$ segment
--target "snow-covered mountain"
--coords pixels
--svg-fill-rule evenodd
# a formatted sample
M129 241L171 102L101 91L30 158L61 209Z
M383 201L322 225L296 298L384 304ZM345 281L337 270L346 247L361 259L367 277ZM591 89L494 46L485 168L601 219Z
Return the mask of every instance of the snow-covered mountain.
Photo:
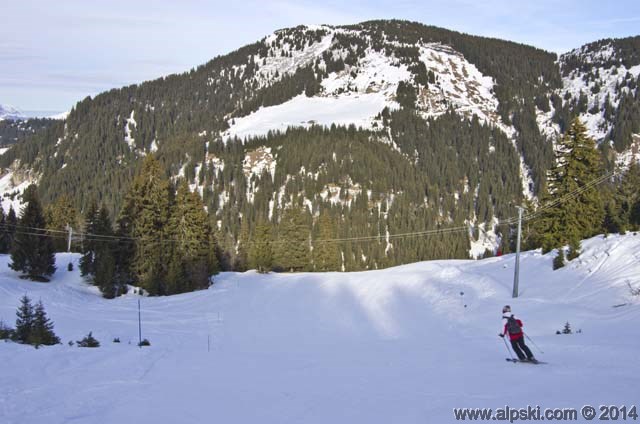
M600 143L604 142L616 147L617 153L616 157L618 164L627 167L631 161L640 161L640 125L627 123L631 121L636 122L638 118L638 87L640 80L640 56L637 52L638 37L619 40L607 39L582 46L560 56L559 63L562 75L562 87L555 91L557 103L552 102L550 110L545 112L538 109L538 120L541 131L551 138L557 137L561 131L558 125L551 120L558 106L572 107L575 113L586 125L591 136Z
M385 108L393 110L399 108L396 97L400 83L415 83L416 75L409 70L409 65L400 58L375 50L370 35L353 30L321 26L313 28L326 34L321 40L297 51L287 42L278 45L276 34L266 38L267 54L252 59L259 64L254 80L259 84L272 84L276 73L280 78L291 74L328 54L333 57L343 57L345 53L335 47L334 38L342 34L349 34L369 45L355 63L339 71L329 73L320 83L319 92L311 96L301 94L283 103L262 108L248 115L229 119L229 129L221 133L224 140L233 137L245 138L265 135L270 131L283 131L291 127L307 127L311 125L349 125L369 129L383 129L378 117ZM421 87L416 104L425 117L438 116L453 108L463 116L470 118L474 114L491 125L502 125L497 114L498 101L493 93L494 79L484 75L460 53L442 43L421 43L405 47L418 49L420 64L433 73L435 83Z
M278 224L282 211L298 200L316 223L321 209L334 208L337 221L347 220L353 234L381 237L375 252L357 250L350 255L360 268L376 268L395 252L391 243L382 235L410 230L469 225L469 240L447 244L469 246L447 257L478 256L496 249L501 240L495 223L516 216L514 206L525 198L536 199L553 161L553 144L574 116L580 116L601 145L609 163L627 164L640 156L640 101L637 88L640 68L639 37L591 43L562 56L508 41L479 37L405 21L372 21L346 26L315 25L283 29L185 73L109 91L78 103L65 119L34 135L0 159L3 176L18 170L37 179L46 202L65 194L72 197L80 210L93 195L106 200L115 217L140 161L151 153L160 157L171 180L186 179L193 190L201 194L218 228L230 232L228 248L232 257L240 231L239 217L248 217L251 228L259 218ZM432 252L433 246L405 247L412 261L414 252ZM391 262L402 263L405 251Z
M25 119L25 116L17 109L13 107L8 105L4 105L0 104L0 120L18 120Z
M78 255L58 254L58 270L49 284L24 281L6 266L9 257L0 255L0 320L12 326L21 296L42 301L63 344L39 349L12 343L1 343L0 421L4 423L80 422L84 424L208 422L319 423L456 423L452 408L527 408L578 408L603 405L637 406L639 339L633 335L640 315L640 297L631 293L640 289L640 235L596 237L583 242L583 254L563 269L552 272L553 253L525 252L521 255L520 297L511 298L514 259L513 254L481 261L434 261L363 273L257 274L253 272L221 274L208 290L168 297L140 297L132 294L108 301L78 275ZM497 334L502 330L501 308L510 303L516 316L522 319L530 348L545 365L510 364L503 359L511 355ZM68 345L92 332L102 346L93 350ZM142 334L152 346L138 349L138 304L141 300ZM574 334L556 335L568 322ZM74 271L67 272L67 262L74 262Z

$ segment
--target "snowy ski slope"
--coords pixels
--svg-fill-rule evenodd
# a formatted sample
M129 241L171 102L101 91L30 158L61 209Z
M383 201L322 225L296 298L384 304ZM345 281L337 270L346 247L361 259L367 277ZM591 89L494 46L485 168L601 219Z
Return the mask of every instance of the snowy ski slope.
M552 256L528 251L521 256L521 298L511 299L514 257L510 255L479 261L442 261L424 262L378 271L348 273L259 275L253 272L222 274L209 290L169 297L142 298L143 337L150 339L152 347L137 349L137 296L130 295L110 301L101 298L94 288L83 283L77 271L65 270L70 258L77 265L78 255L58 254L58 271L49 285L21 280L6 265L10 258L0 256L0 318L13 325L16 307L23 293L43 301L64 344L40 349L9 343L0 343L0 423L8 423L324 423L454 423L453 407L581 407L585 404L638 405L640 381L638 322L640 315L640 298L631 296L628 284L640 288L640 235L621 236L597 237L583 242L583 255L562 270L551 271ZM533 352L550 364L537 366L506 363L506 348L497 335L501 328L500 311L507 302L524 322L526 332L545 353ZM70 347L65 342L82 338L91 330L103 345L97 349ZM555 335L567 321L581 334ZM111 343L118 336L123 343Z

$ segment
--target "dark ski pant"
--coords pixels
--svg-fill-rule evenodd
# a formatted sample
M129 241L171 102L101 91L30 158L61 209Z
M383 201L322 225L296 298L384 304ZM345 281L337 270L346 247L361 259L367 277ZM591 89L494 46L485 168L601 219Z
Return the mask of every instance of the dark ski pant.
M526 345L524 341L524 336L514 340L511 340L511 344L514 351L520 360L529 359L533 358L533 355L530 349Z

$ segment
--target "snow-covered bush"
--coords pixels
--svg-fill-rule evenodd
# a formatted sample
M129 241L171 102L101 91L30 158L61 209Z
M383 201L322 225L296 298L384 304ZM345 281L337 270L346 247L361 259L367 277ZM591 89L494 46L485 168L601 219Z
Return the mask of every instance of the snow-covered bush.
M92 348L99 347L100 345L99 341L92 336L92 332L91 332L81 340L76 342L77 346L80 347L85 347Z

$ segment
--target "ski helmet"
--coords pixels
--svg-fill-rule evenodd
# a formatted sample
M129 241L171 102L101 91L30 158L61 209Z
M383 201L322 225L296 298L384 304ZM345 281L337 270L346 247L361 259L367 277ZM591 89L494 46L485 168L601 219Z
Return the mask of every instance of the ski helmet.
M505 305L502 310L502 314L503 313L511 312L511 307L509 305Z

